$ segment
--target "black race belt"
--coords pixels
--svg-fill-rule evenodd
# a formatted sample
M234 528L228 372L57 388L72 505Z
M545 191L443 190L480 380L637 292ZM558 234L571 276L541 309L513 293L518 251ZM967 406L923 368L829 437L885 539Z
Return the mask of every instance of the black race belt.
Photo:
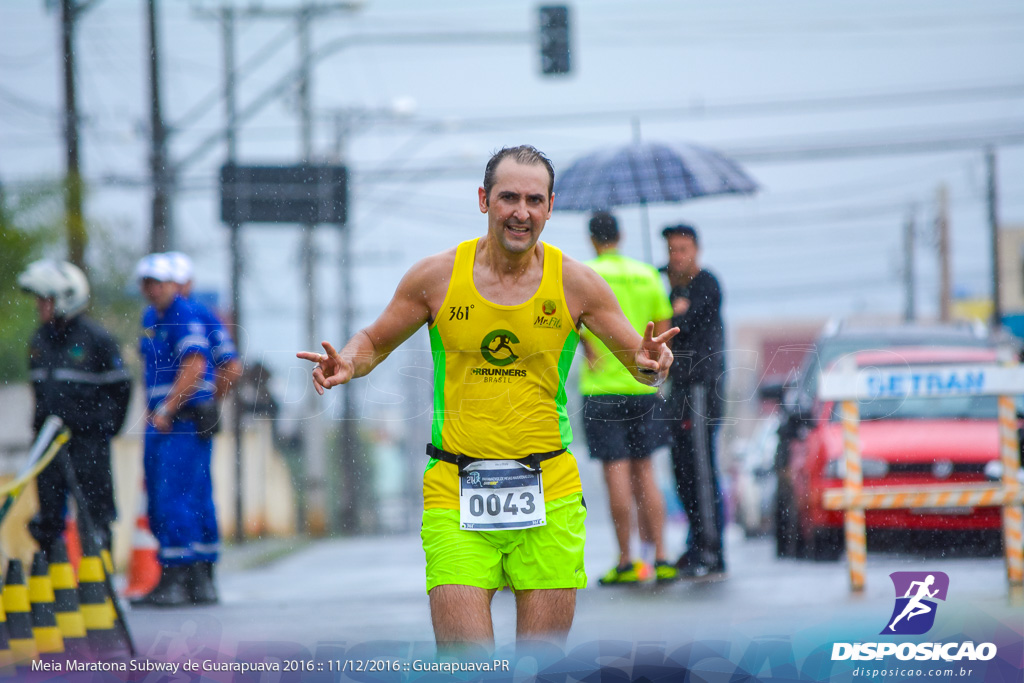
M432 458L455 465L459 468L460 472L468 465L474 462L494 459L488 458L479 458L450 452L439 449L429 442L426 446L426 454ZM541 462L558 456L566 452L566 447L557 450L540 453L534 453L523 457L507 458L524 464L533 469L537 469Z

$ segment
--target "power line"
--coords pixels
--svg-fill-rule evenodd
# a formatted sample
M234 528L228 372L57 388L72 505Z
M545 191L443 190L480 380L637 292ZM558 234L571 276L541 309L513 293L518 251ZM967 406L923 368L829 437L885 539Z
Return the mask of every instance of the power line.
M60 121L62 116L59 109L43 103L26 98L3 86L0 86L0 100L2 100L11 106L35 116L43 116L55 122Z
M277 34L265 44L255 51L253 55L236 69L236 85L240 83L248 76L267 61L276 55L278 51L289 43L284 38L293 34L293 28L288 26ZM172 131L177 132L190 127L221 102L223 93L221 88L215 88L191 107L172 124Z
M970 149L979 149L990 146L1011 146L1024 143L1024 130L1019 119L999 122L986 122L994 129L986 131L969 128L953 131L933 128L921 133L919 128L887 131L887 136L872 138L865 136L858 140L844 133L851 138L849 142L838 142L826 139L810 140L797 144L749 143L723 147L723 152L738 161L753 162L782 162L845 158L882 155L886 156L917 153L929 153Z
M635 109L624 108L570 113L484 117L459 119L423 120L422 127L438 132L467 131L559 125L574 125L629 121L637 117L644 119L723 118L789 114L828 110L842 110L902 106L928 106L944 103L962 103L975 101L1017 99L1024 97L1024 82L973 86L928 88L915 91L898 90L855 94L833 94L817 97L803 97L712 103L699 102L691 104Z

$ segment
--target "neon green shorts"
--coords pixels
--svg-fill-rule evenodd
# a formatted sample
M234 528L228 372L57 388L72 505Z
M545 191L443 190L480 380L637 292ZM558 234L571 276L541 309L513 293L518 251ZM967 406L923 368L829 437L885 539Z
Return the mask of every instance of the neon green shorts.
M573 588L586 588L587 582L584 564L585 522L587 512L580 492L546 502L546 525L522 530L475 531L459 529L459 510L437 508L424 510L421 534L426 560L426 586L428 593L434 586L449 584L466 585L489 589L499 589L509 585L514 590Z

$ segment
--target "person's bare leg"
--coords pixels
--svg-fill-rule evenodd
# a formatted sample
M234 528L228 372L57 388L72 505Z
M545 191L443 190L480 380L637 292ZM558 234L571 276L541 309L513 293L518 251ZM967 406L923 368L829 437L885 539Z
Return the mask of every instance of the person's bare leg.
M429 597L432 622L438 651L452 652L458 650L460 645L471 643L492 647L494 640L490 606L495 590L456 584L437 585L429 591Z
M575 609L576 588L550 589L520 590L515 593L517 609L517 640L543 640L561 645L565 644L566 638L573 621Z
M617 543L619 548L619 558L617 566L622 567L630 564L632 560L630 545L632 522L633 493L631 488L629 464L629 460L619 460L603 463L603 470L608 493L610 511Z
M665 513L665 507L663 497L654 478L652 458L649 457L630 461L630 477L637 507L638 520L643 520L637 524L641 531L641 539L653 543L655 550L655 556L657 560L665 560L663 540L663 533Z

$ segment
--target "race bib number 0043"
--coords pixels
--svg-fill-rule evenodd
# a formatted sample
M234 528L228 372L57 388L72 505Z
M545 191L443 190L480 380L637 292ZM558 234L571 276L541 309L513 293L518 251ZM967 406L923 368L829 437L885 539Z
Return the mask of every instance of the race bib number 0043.
M462 529L473 530L521 529L541 526L546 523L545 510L540 469L531 468L515 460L482 460L466 465L460 475L460 525Z

